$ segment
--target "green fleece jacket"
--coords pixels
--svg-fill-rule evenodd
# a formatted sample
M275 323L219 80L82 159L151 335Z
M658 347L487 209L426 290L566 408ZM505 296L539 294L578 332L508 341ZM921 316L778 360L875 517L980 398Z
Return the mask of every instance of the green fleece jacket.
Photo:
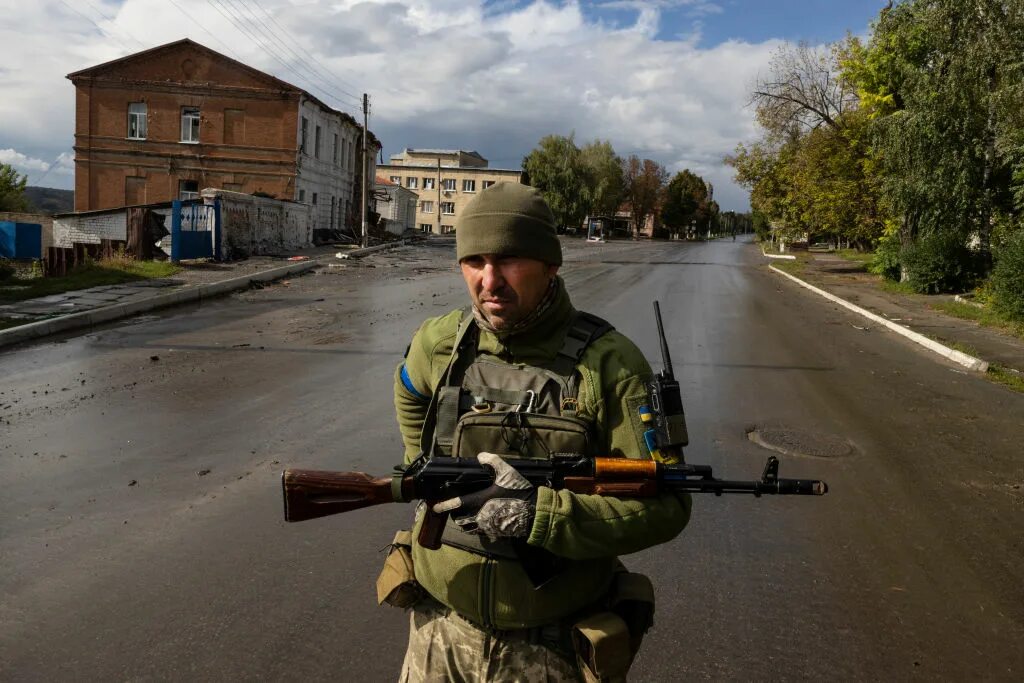
M610 584L615 557L638 551L674 538L687 524L690 513L690 495L665 495L655 498L616 498L538 487L536 516L527 542L566 559L566 567L554 580L535 590L516 561L489 559L445 545L439 551L413 547L416 578L435 598L477 623L498 628L522 628L552 623L601 599ZM613 330L589 345L580 362L579 416L591 422L600 455L648 459L638 407L647 403L645 383L652 371L639 349L623 335ZM415 334L406 357L395 374L395 404L408 464L419 453L421 432L431 395L437 388L450 359L462 312L454 312L425 321ZM480 330L478 358L511 364L536 365L551 361L560 349L574 310L561 282L559 292L551 308L529 328L506 337Z

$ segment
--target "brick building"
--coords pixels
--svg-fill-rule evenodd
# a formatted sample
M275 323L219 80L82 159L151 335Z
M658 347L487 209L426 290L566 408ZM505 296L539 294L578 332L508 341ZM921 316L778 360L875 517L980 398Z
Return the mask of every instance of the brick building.
M311 206L313 229L359 228L361 127L351 115L335 110L303 90L187 39L183 39L67 75L76 88L75 166L75 211L86 211L196 197L207 186L297 201ZM375 158L380 146L371 133L369 144L369 178L375 178Z
M479 191L497 182L521 182L522 172L517 169L504 169L490 168L488 161L475 151L406 148L403 152L391 156L389 164L378 165L377 170L390 181L418 194L416 217L417 228L424 232L443 233L454 232L455 219L466 203Z

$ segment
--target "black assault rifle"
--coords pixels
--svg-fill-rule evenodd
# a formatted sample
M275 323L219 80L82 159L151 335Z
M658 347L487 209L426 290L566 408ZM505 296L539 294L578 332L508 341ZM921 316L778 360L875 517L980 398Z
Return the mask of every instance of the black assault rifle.
M661 462L617 457L554 456L551 460L507 458L507 462L535 486L572 490L576 493L625 497L652 497L664 493L694 493L772 495L824 495L829 488L823 480L778 478L779 460L770 455L759 481L738 481L715 479L710 466L681 463L681 449L688 441L678 381L674 377L658 303L654 303L664 367L647 386L650 400L647 413L640 416L649 427L644 436L650 452ZM474 459L422 455L406 467L398 466L392 476L374 477L365 473L286 469L283 473L285 521L297 522L386 503L420 500L427 502L426 515L418 539L421 546L431 549L439 548L448 513L433 513L432 504L489 487L493 483L494 471Z

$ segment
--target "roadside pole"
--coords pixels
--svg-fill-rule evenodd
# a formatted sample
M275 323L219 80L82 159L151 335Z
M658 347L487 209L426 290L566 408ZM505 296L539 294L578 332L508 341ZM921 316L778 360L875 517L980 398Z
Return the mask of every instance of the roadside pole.
M369 167L367 153L368 121L368 95L364 92L363 99L363 107L364 121L362 133L362 184L361 193L362 197L361 206L361 215L362 233L361 246L365 249L368 245L367 186L368 182L367 176Z

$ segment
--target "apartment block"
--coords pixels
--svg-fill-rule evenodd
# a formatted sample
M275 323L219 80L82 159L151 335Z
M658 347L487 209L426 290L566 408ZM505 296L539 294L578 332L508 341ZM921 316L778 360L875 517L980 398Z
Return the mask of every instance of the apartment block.
M203 188L217 188L310 204L314 229L352 229L359 225L361 127L351 115L332 108L305 91L186 38L67 75L76 88L75 167L75 211L87 211L197 197ZM374 178L379 143L370 133L368 161L370 178Z
M467 203L480 191L497 182L521 182L522 170L490 168L487 160L475 151L431 149L406 149L402 152L391 156L390 163L377 166L378 175L417 194L416 226L420 231L441 234L454 232L456 218Z

